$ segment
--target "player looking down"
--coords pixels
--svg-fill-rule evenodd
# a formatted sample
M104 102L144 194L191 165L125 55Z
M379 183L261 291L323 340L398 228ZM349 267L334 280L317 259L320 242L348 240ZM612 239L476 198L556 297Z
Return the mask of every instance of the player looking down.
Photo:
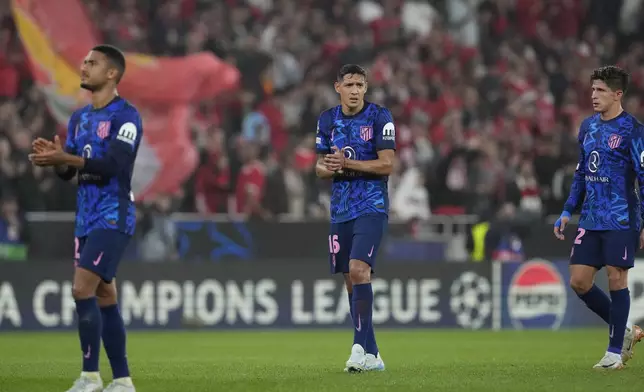
M367 73L360 65L344 65L338 73L334 86L340 97L340 105L324 111L319 117L316 139L316 150L319 155L316 167L317 177L332 179L331 214L331 227L328 239L331 274L343 273L349 298L350 310L354 326L354 340L350 357L346 363L345 371L354 372L386 369L376 343L372 320L373 298L371 279L378 250L387 228L389 203L387 187L388 177L392 171L395 157L395 129L391 113L387 109L364 100L367 89Z
M554 234L560 241L564 239L563 231L574 211L581 205L581 215L570 258L571 287L585 304L609 325L609 344L604 356L593 368L620 369L632 357L633 347L643 337L641 328L627 324L630 305L630 298L628 286L628 270L634 266L634 256L639 242L640 250L644 245L644 232L641 235L644 197L644 126L622 108L621 101L629 82L629 75L623 70L613 65L594 70L591 76L593 109L596 113L582 122L578 137L580 149L579 159L569 197L564 206L564 210L554 226ZM610 297L594 284L595 273L605 266L608 274ZM634 186L637 178L639 190Z

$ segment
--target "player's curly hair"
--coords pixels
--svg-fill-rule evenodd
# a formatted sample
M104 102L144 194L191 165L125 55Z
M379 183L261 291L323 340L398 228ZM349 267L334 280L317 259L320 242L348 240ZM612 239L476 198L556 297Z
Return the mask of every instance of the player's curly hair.
M590 78L591 83L596 80L603 81L612 91L621 90L625 95L630 81L630 75L620 67L611 65L598 68L594 70Z

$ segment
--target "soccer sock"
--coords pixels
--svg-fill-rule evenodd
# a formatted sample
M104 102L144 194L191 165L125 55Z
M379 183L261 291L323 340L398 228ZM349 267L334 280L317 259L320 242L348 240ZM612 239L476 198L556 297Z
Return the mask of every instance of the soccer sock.
M353 306L354 334L354 344L358 344L364 348L366 348L368 333L371 328L373 304L373 293L371 283L367 283L365 284L353 285L353 294L352 298Z
M593 285L591 289L587 292L583 294L578 294L579 298L584 301L588 308L599 316L608 324L610 324L611 310L611 299L607 296L605 292L595 285Z
M369 325L370 325L370 327L367 336L366 347L365 349L367 353L372 354L377 357L379 350L376 341L375 336L375 332L373 326L373 322L371 321Z
M102 337L105 350L111 365L114 380L115 379L130 377L129 368L126 353L126 332L123 320L117 304L101 308L103 323L103 328Z
M367 353L377 356L378 352L378 347L376 343L374 330L373 327L373 323L371 323L371 327L368 332L366 344L366 347L364 347ZM348 293L349 303L350 309L350 313L353 319L353 308L352 293Z
M610 335L609 346L607 351L618 354L621 354L626 326L628 318L630 306L630 297L628 288L615 291L610 291L611 299L610 322Z
M76 300L76 309L78 317L78 325L81 348L83 355L83 372L98 372L99 366L101 331L102 327L101 314L96 297L86 299Z
M350 316L353 320L353 305L352 292L348 292L349 311Z

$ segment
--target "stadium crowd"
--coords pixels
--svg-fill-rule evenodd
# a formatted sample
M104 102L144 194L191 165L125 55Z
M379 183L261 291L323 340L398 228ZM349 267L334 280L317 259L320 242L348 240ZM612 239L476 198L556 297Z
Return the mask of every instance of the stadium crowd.
M264 220L285 212L297 218L323 218L327 215L328 185L314 178L314 133L319 112L338 103L332 84L340 64L360 63L370 70L368 100L390 107L396 120L399 166L390 181L392 214L403 219L428 219L431 214L490 213L509 203L532 217L558 213L567 194L577 157L576 135L581 119L590 113L589 74L594 67L616 63L630 71L633 81L626 100L626 109L644 119L644 23L643 0L425 0L223 0L84 0L89 12L97 22L107 42L126 50L173 56L208 50L240 69L243 78L237 94L201 103L190 123L202 162L190 180L176 194L160 196L163 209L205 213L249 212ZM0 187L2 200L19 202L22 211L74 210L74 189L55 179L52 172L31 166L26 159L32 138L39 136L51 137L56 129L42 93L32 83L7 0L0 0Z

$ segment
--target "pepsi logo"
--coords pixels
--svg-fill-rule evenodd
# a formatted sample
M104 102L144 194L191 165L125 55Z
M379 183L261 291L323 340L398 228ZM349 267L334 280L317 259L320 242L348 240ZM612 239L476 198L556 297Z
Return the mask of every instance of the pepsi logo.
M567 300L567 292L566 285L562 276L554 265L546 260L534 259L521 265L511 279L507 298L508 310L511 322L516 329L539 328L547 328L558 329L562 323L566 312Z

